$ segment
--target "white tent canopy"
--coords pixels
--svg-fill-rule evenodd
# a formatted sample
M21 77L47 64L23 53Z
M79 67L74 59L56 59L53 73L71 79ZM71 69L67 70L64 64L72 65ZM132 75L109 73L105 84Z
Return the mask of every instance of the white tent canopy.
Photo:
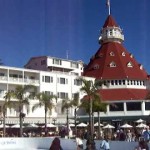
M94 126L98 126L98 122L94 124ZM104 125L100 123L100 126L104 126Z
M124 128L130 128L134 127L130 125L126 123L127 124L125 124L119 127Z
M109 124L108 124L102 128L106 129L110 129L115 128L115 127Z
M4 124L2 124L1 123L0 128L3 128L4 126ZM9 128L9 126L7 125L5 125L5 128Z
M38 128L39 126L33 123L31 124L29 124L25 127L30 128Z
M143 128L147 127L147 125L142 123L139 124L135 127L139 128Z
M83 123L81 123L76 126L78 127L87 127L87 124Z
M134 122L139 123L146 122L144 120L140 119L139 119Z
M16 124L12 126L10 127L12 128L20 128L20 124ZM25 127L23 126L22 126L23 128Z
M48 126L46 127L51 128L56 127L56 126L50 123L46 125ZM43 125L42 128L45 128L45 125Z

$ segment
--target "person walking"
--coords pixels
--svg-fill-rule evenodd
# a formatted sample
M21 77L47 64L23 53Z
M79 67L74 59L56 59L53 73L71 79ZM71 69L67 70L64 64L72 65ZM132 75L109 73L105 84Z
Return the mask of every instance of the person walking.
M110 150L110 145L108 139L109 138L104 137L104 140L103 138L102 142L100 146L100 149L106 150Z

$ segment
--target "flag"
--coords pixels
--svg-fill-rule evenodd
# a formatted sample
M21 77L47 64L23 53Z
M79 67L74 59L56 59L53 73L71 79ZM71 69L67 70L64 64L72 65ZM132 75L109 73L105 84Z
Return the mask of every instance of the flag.
M110 0L107 0L106 4L109 8L110 6Z

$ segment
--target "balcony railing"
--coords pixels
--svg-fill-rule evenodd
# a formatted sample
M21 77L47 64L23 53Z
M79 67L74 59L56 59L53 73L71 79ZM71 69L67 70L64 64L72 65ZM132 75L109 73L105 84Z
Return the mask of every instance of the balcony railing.
M25 82L23 83L35 84L39 84L39 80L33 79L25 79L21 78L9 77L9 78L6 76L0 76L0 81L5 81L17 83L21 83Z

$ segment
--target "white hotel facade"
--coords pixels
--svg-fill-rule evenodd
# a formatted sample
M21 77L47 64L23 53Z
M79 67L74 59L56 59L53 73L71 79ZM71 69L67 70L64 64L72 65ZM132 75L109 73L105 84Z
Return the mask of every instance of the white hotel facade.
M97 91L101 94L103 101L108 103L106 113L101 112L101 121L118 121L117 124L128 119L133 120L141 118L146 120L150 122L150 99L145 99L150 92L150 77L142 65L138 63L131 53L129 53L123 45L124 37L121 29L115 21L113 17L109 15L106 20L100 34L99 42L101 45L97 51L91 58L88 65L84 68L84 63L81 61L76 61L52 57L46 56L36 57L32 57L24 67L26 68L20 68L4 66L0 66L0 115L1 121L3 117L2 114L2 107L4 103L4 96L6 92L10 90L15 90L16 85L21 85L32 84L36 86L39 92L44 92L56 95L58 96L58 100L54 102L55 106L52 110L50 114L47 114L48 122L53 123L54 119L56 123L60 124L66 122L66 112L62 113L61 110L61 104L62 100L67 98L72 99L75 93L79 93L80 100L85 94L80 92L81 84L78 79L79 77L84 76L85 79L90 80L103 80L108 86L103 85L99 91ZM44 109L40 108L32 112L32 106L38 101L30 99L30 111L28 114L24 107L23 112L27 115L24 119L24 123L44 123ZM6 119L6 123L14 124L19 122L19 113L17 108L11 111L7 109ZM88 115L82 111L78 111L77 117L84 120L88 121ZM68 114L70 119L74 117L74 108L70 108ZM97 119L97 113L94 114L95 119ZM114 104L118 107L112 107L113 105L108 104Z

